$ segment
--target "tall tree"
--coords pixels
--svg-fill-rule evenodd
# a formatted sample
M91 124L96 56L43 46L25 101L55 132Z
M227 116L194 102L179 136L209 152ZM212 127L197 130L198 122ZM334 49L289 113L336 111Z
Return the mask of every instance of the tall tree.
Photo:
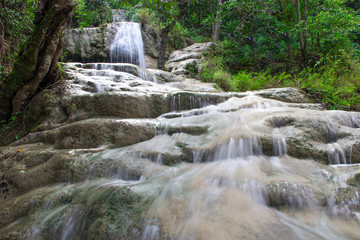
M4 120L8 119L11 113L23 110L36 92L40 84L52 74L58 66L57 61L60 55L62 46L61 35L62 37L62 27L74 8L73 0L40 0L35 15L33 32L27 41L20 50L12 71L9 76L0 83L0 120Z
M297 14L297 19L299 27L299 40L300 46L301 58L300 63L301 67L304 67L306 58L305 46L303 32L302 24L301 11L300 4L299 0L295 0L296 4Z
M156 13L160 20L161 24L160 23L161 35L161 40L159 52L158 67L160 69L164 69L165 64L166 60L167 42L169 33L175 24L179 15L179 7L178 3L185 0L170 0L166 1L160 0L145 0L141 2L148 8L152 10Z
M219 40L220 31L221 21L221 10L222 0L218 0L217 5L217 10L215 24L213 36L213 41L216 42Z
M308 18L307 4L307 0L303 0L303 4L304 18L304 23L305 27L304 32L304 43L305 57L307 53L307 42L308 32L306 27Z

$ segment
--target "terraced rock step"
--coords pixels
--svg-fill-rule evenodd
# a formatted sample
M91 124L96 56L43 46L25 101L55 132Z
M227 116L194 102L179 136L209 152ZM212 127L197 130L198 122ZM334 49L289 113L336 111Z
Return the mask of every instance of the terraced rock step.
M272 89L242 93L227 93L219 91L213 86L167 72L145 69L129 64L98 63L94 64L72 63L63 65L68 78L53 89L39 93L28 109L29 122L35 122L32 133L8 146L0 148L0 235L7 239L166 239L255 239L334 239L360 239L359 225L360 219L359 189L360 161L360 112L325 111L321 105L311 103L301 90L292 88ZM201 59L195 45L179 53L174 53L170 64L177 64L192 58Z

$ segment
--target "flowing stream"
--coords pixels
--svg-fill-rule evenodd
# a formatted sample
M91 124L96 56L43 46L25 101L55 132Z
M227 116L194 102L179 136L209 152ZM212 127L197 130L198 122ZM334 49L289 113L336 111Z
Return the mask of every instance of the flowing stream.
M360 239L360 204L359 200L360 152L360 114L356 112L326 111L319 105L309 103L298 89L274 89L243 93L222 93L209 85L189 79L175 80L175 76L156 70L145 69L139 24L121 22L111 49L111 63L69 63L64 66L68 76L65 86L59 86L62 93L46 120L38 127L38 131L1 150L2 185L9 189L0 202L0 239L115 239L170 240L305 239Z

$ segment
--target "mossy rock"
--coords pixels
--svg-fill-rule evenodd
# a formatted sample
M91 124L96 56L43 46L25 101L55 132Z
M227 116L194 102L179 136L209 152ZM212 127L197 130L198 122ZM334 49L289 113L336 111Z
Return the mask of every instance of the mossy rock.
M352 177L347 180L346 183L351 186L359 188L360 186L360 173L355 173Z

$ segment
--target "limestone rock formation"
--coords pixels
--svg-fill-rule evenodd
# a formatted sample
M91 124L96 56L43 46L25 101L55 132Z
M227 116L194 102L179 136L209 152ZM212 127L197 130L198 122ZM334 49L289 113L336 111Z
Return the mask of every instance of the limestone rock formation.
M166 63L166 67L170 72L178 75L186 73L185 66L190 63L196 62L199 67L203 60L203 53L209 50L209 48L214 44L210 42L206 42L208 43L196 43L183 49L178 50L171 53L167 62Z
M360 112L326 111L318 104L312 104L301 90L292 88L271 89L242 93L220 92L210 84L203 83L164 71L144 69L131 64L107 63L69 63L63 65L68 77L50 91L39 93L28 107L29 127L34 131L8 146L0 148L0 235L7 239L175 239L240 239L297 239L301 238L316 239L330 238L356 239L360 237L358 216L360 208L359 194L360 154ZM196 59L203 50L192 45L196 52L185 51L172 54L172 63L179 63L186 59Z

